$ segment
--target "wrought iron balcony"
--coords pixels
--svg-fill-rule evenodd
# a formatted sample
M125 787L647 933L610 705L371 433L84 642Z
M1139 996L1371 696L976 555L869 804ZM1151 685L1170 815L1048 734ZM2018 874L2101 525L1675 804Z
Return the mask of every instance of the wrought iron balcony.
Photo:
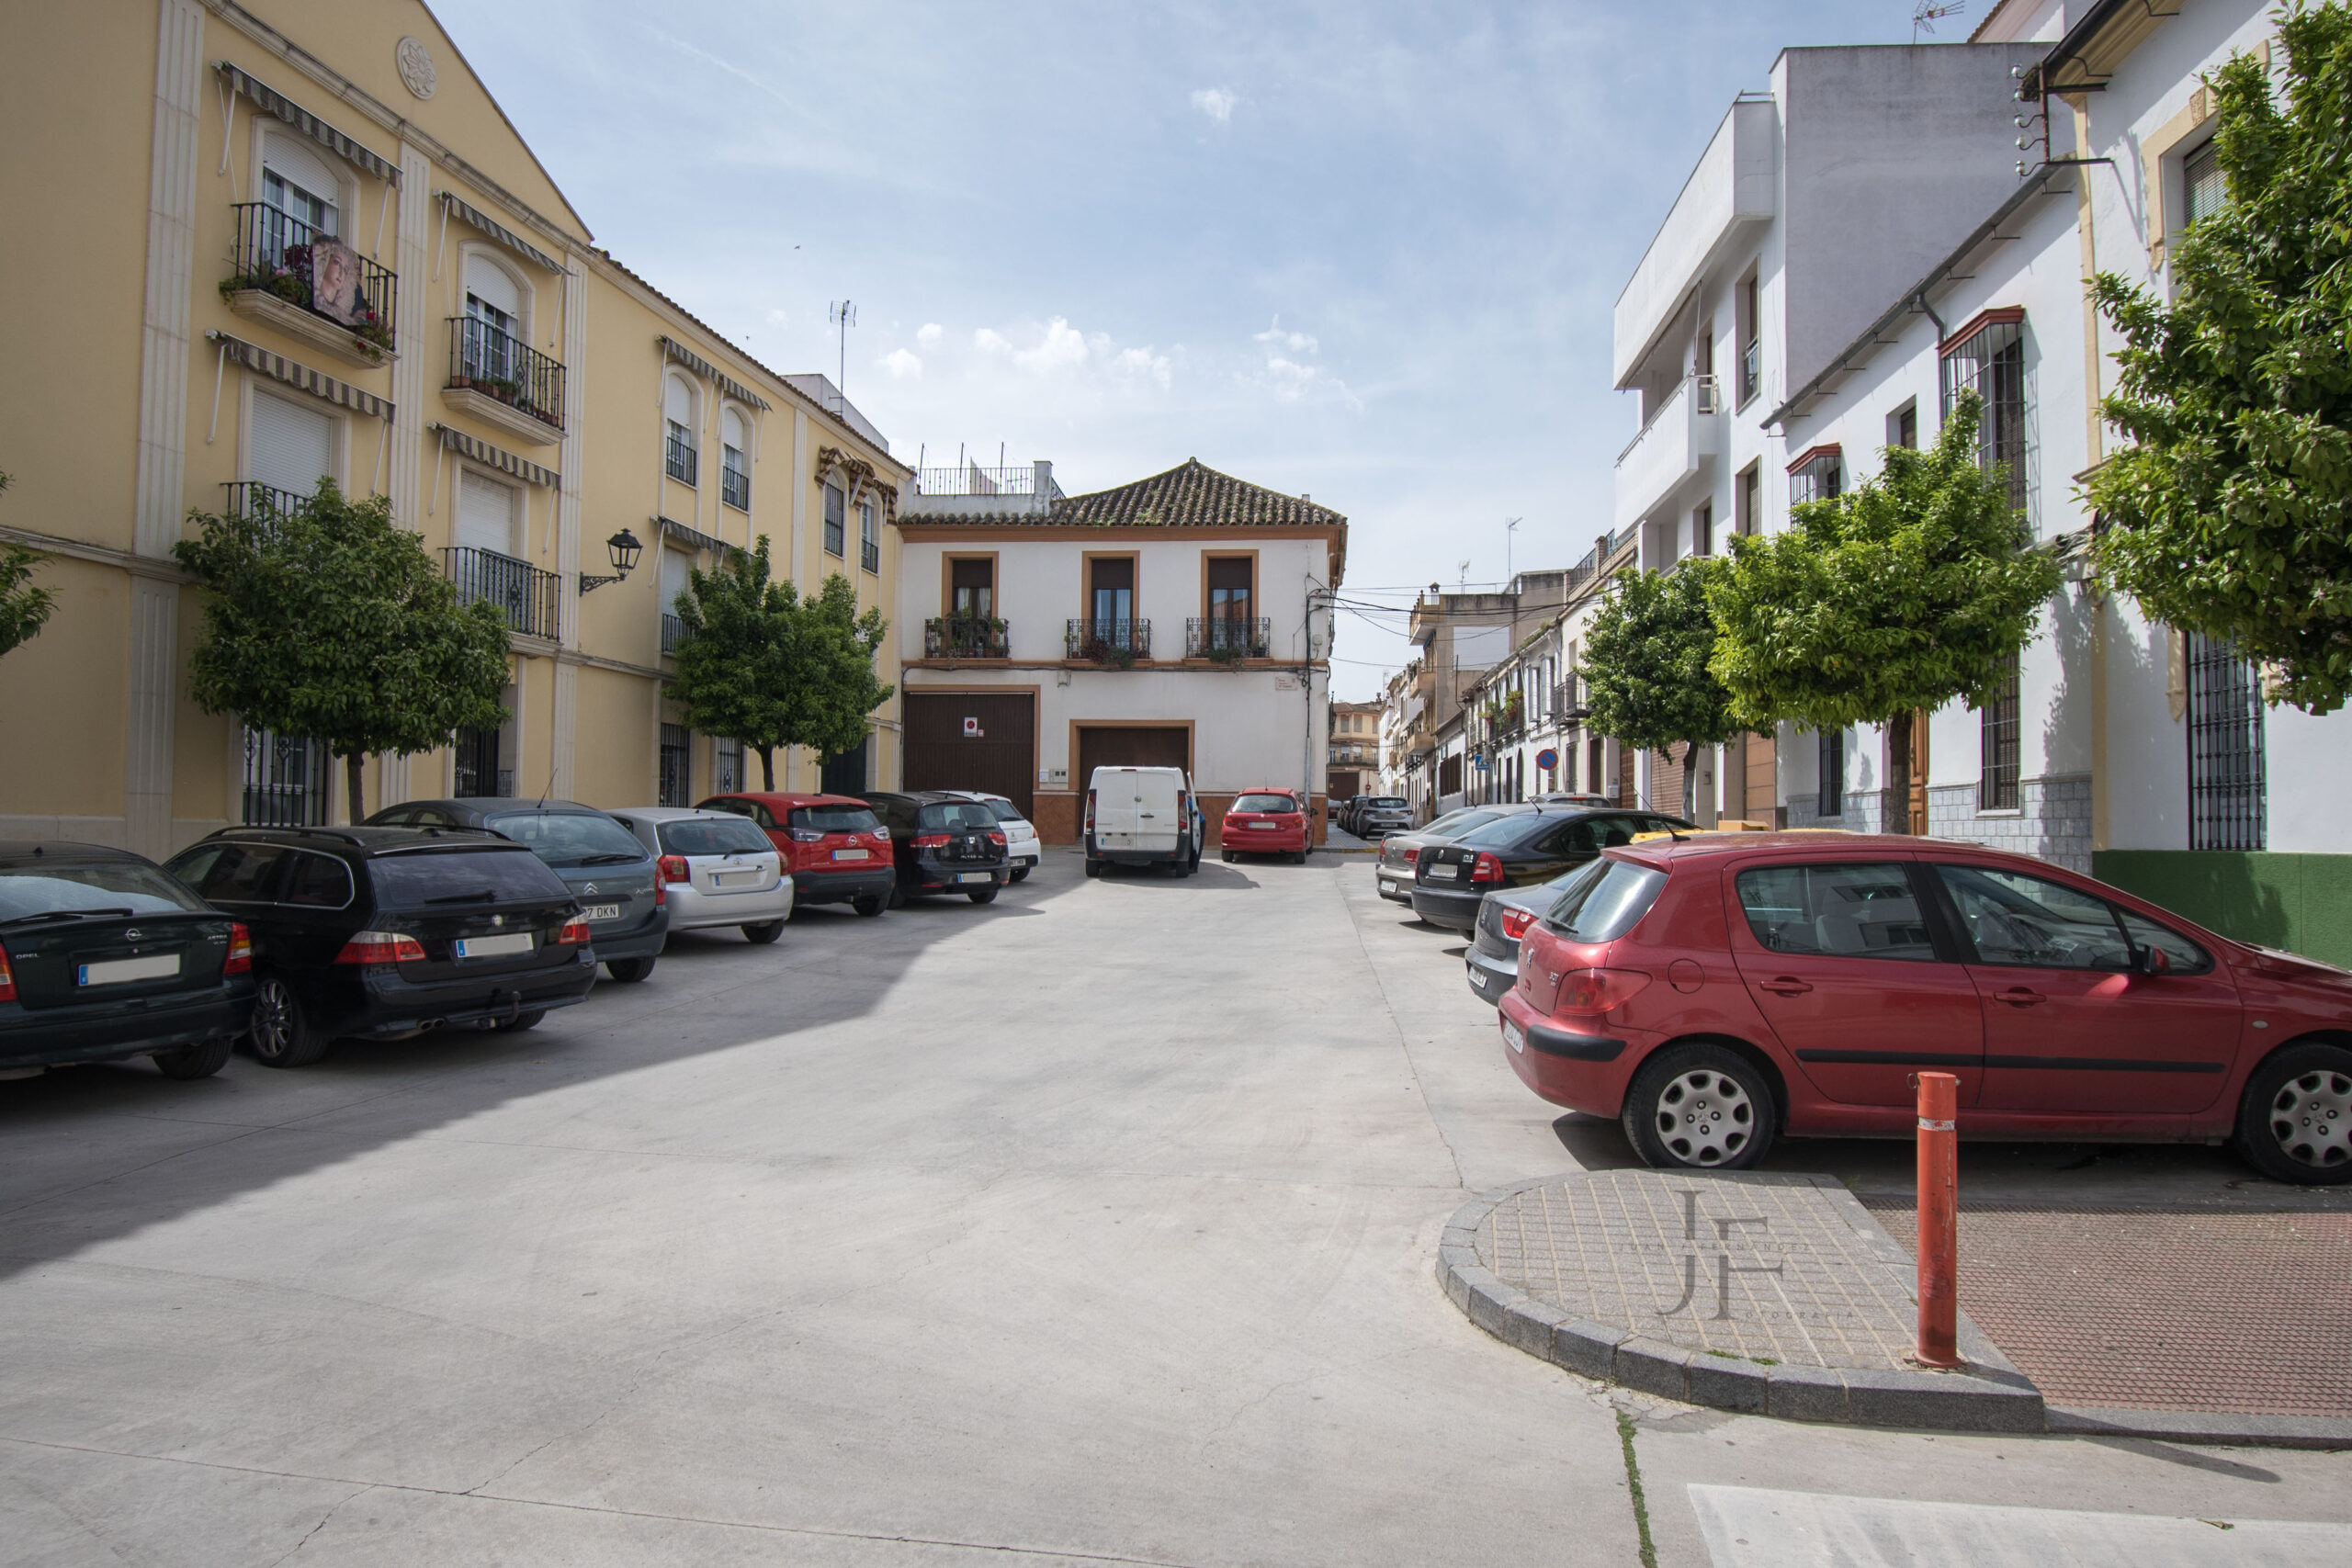
M309 498L293 491L255 481L232 481L222 486L227 492L223 515L266 521L290 515L308 503Z
M674 654L689 637L689 634L682 619L674 614L663 613L661 617L660 652L665 655Z
M380 354L393 348L397 279L392 272L357 254L349 244L266 202L234 203L235 223L231 275L220 285L224 297L257 289L347 332Z
M1150 657L1150 622L1147 619L1111 619L1072 618L1066 623L1066 658L1072 660L1087 659L1101 663L1122 666Z
M751 479L747 470L723 462L722 468L722 501L727 504L748 513L751 503Z
M553 639L558 634L561 581L559 575L491 550L456 546L444 550L445 570L457 588L460 603L488 602L501 609L512 632Z
M1226 616L1189 618L1186 624L1186 658L1263 658L1270 656L1271 619Z
M861 563L863 570L878 574L880 557L878 541L864 540L861 544Z
M522 413L560 434L564 429L564 367L558 361L529 347L525 342L482 321L464 316L451 318L450 389L472 391Z
M1004 659L1009 657L1009 633L1004 622L993 618L970 615L955 615L927 619L924 627L926 659Z
M665 474L670 478L693 486L698 482L698 453L690 436L680 434L678 427L673 424L665 439L664 457Z

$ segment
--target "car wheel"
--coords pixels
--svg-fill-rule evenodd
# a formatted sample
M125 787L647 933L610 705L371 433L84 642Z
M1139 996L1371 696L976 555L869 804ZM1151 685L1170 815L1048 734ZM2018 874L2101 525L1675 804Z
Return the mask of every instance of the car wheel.
M1720 1046L1694 1043L1660 1051L1641 1067L1629 1089L1623 1112L1623 1124L1638 1156L1653 1168L1745 1169L1761 1158L1771 1144L1777 1115L1771 1089L1761 1073L1742 1057Z
M1014 883L1024 881L1029 874L1031 867L1023 866L1014 869L1010 874L1010 880Z
M518 1032L530 1030L537 1026L546 1016L546 1010L528 1010L520 1012L511 1019L500 1021L492 1026L496 1032Z
M1221 851L1221 858L1224 863L1230 863L1234 862L1236 858L1235 852L1231 851Z
M1084 876L1091 878L1096 878L1102 874L1102 862L1096 859L1087 859L1084 863Z
M655 960L650 957L607 961L605 966L611 977L617 982L631 984L642 982L655 968Z
M887 908L895 909L903 908L907 901L905 892L895 885L887 897Z
M770 944L775 942L783 932L785 920L779 919L743 925L741 930L747 942L753 944Z
M152 1057L157 1069L168 1077L179 1080L194 1080L215 1075L229 1060L234 1043L233 1037L223 1037L213 1041L158 1053Z
M852 906L855 914L863 918L872 918L881 915L886 906L885 900L878 895L854 899Z
M992 903L998 896L1000 889L993 886L986 889L974 890L966 895L974 905L987 905Z
M2266 1175L2281 1181L2308 1185L2335 1185L2352 1181L2352 1051L2319 1042L2287 1047L2258 1066L2250 1077L2242 1101L2236 1137L2243 1156Z
M255 1059L266 1066L283 1068L300 1067L319 1059L331 1039L312 1027L297 995L282 976L266 974L257 981L253 1019L247 1038Z

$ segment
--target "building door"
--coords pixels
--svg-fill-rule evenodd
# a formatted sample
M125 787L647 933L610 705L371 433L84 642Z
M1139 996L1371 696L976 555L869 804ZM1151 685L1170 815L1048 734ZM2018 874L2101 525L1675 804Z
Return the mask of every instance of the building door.
M1184 727L1106 727L1084 726L1079 731L1079 771L1073 783L1082 792L1098 767L1147 766L1182 768L1191 778L1190 733Z
M1777 791L1777 732L1770 734L1748 734L1740 742L1746 749L1744 818L1769 826L1779 826Z
M856 796L870 789L868 759L871 748L871 732L849 751L822 759L820 765L820 790L828 794Z
M909 691L904 697L904 775L907 789L959 789L1003 795L1034 821L1035 697L1030 693L939 693Z

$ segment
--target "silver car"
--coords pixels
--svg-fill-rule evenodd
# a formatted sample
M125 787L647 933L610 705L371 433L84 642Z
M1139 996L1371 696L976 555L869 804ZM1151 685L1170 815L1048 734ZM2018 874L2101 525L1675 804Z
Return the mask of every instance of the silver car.
M1366 839L1385 838L1390 833L1408 831L1412 825L1412 811L1403 797L1389 795L1368 796L1358 805L1351 819L1354 825L1351 830L1357 837Z
M609 812L659 858L656 878L668 908L670 931L737 926L751 943L771 943L777 939L793 910L794 885L766 833L744 817L710 810L658 807Z

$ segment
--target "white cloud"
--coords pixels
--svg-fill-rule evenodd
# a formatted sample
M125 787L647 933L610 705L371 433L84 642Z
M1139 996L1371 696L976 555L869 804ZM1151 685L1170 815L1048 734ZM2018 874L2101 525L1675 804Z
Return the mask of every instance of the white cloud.
M1088 356L1089 347L1086 336L1069 326L1066 319L1055 316L1048 324L1044 338L1034 347L1013 353L1014 363L1032 370L1043 371L1083 363Z
M1278 314L1268 330L1253 335L1253 341L1272 346L1278 345L1296 353L1301 352L1310 354L1317 352L1319 345L1317 339L1309 334L1294 331L1285 333L1280 326Z
M787 326L789 319L786 311L780 309L771 309L765 314L764 319L767 324L780 329Z
M1219 86L1194 90L1190 96L1192 106L1216 124L1222 126L1229 123L1238 101L1238 96L1230 89Z
M1170 383L1170 359L1165 355L1156 355L1148 345L1121 350L1113 361L1114 367L1125 374L1148 378L1165 389Z
M903 346L884 356L877 363L895 378L919 378L922 374L923 361Z
M915 334L917 343L926 348L936 346L942 340L944 330L938 322L929 322L922 325Z
M1009 352L1012 346L1008 338L990 328L981 327L974 333L974 346L982 352L994 354Z

